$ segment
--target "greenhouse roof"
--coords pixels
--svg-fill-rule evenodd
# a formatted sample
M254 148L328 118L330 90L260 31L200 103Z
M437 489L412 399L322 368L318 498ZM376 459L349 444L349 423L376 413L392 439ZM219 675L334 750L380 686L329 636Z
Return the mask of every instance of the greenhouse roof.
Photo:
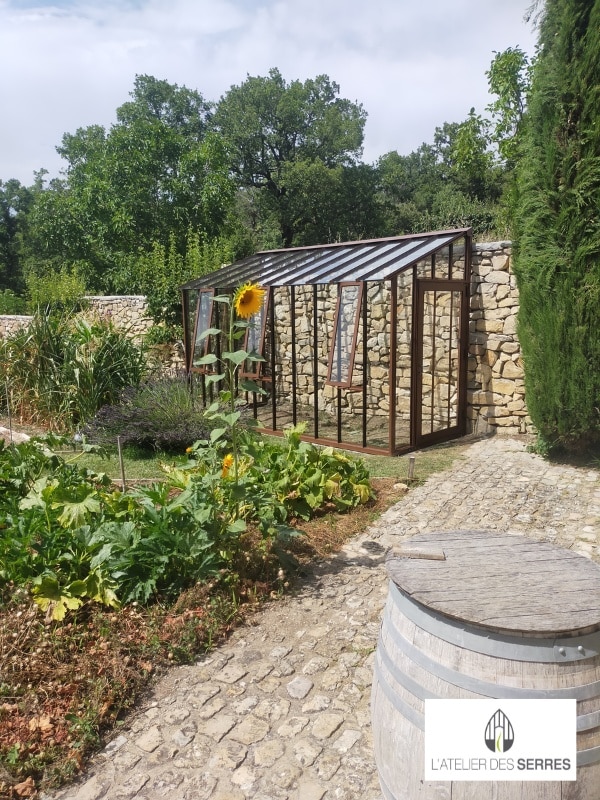
M207 288L230 289L250 282L265 286L308 285L387 280L459 239L471 233L471 228L458 229L369 240L267 251L260 252L191 281L180 287L185 290Z

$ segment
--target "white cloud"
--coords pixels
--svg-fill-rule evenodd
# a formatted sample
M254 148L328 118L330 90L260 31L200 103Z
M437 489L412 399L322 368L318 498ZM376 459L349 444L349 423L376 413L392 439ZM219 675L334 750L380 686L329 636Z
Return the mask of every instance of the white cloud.
M340 84L342 96L362 103L368 114L364 160L371 161L393 148L405 154L431 139L436 125L464 119L472 105L481 113L489 101L485 73L495 52L517 44L532 53L536 35L522 18L531 0L430 0L426 4L399 0L217 0L138 0L134 2L107 2L103 0L55 0L54 4L33 0L0 0L0 106L4 120L0 132L0 180L16 177L29 185L37 168L46 167L53 176L63 166L55 152L63 134L91 124L111 125L117 107L127 100L136 74L147 74L198 90L206 99L217 100L233 84L241 84L247 75L266 75L270 67L278 67L286 80L303 80L324 73Z

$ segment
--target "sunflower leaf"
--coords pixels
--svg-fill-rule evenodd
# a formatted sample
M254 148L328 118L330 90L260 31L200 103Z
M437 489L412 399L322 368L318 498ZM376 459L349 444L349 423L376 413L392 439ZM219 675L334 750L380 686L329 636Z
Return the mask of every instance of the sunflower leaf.
M239 351L227 352L223 352L222 358L231 362L236 365L240 365L247 358L248 354L243 350L237 350Z
M219 335L222 331L218 328L208 328L196 337L196 343L204 339L209 336L214 335Z

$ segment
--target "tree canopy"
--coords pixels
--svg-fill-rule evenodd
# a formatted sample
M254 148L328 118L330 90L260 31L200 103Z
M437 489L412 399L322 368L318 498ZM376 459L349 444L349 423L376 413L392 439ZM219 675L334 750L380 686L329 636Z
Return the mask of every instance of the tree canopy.
M274 215L280 230L282 246L291 246L300 226L296 212L298 196L302 194L304 203L312 203L311 196L301 190L308 173L319 174L325 185L335 180L334 170L356 164L361 155L366 114L361 105L339 97L339 86L324 75L302 82L295 80L287 84L278 69L271 69L267 77L248 77L242 85L232 87L219 102L214 115L214 127L223 135L229 150L232 170L242 188L260 191L264 207ZM318 213L320 200L314 202L314 211Z
M157 319L173 322L178 300L176 283L259 249L365 238L468 225L479 235L504 228L499 200L504 187L507 160L500 155L500 142L518 135L523 57L499 53L489 73L499 92L499 106L493 110L494 124L472 110L464 122L445 122L435 130L433 141L404 156L393 150L371 165L361 162L366 112L360 103L341 97L339 86L326 75L287 82L277 68L233 86L217 103L208 101L197 91L146 75L137 75L129 100L116 109L116 122L108 129L95 124L64 135L58 149L66 165L61 177L48 181L42 170L31 188L10 181L0 184L0 290L12 288L37 296L50 284L86 285L87 291L148 293Z
M151 249L156 241L166 248L174 237L178 249L184 249L190 230L216 237L222 227L234 194L224 147L220 138L209 130L210 104L197 92L144 75L136 77L131 99L117 109L117 121L107 132L102 126L94 125L64 136L58 151L67 163L64 180L53 183L35 210L33 235L45 243L47 258L56 257L79 264L91 288L109 289L124 256Z

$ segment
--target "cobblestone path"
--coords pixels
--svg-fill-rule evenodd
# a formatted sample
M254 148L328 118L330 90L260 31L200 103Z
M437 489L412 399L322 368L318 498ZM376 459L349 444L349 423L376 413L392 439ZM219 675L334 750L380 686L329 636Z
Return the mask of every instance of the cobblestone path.
M246 800L381 800L370 735L370 689L373 659L387 587L384 554L408 537L422 531L482 529L523 534L568 547L600 562L600 477L597 471L550 464L525 450L525 439L497 437L476 441L451 469L433 476L387 512L368 531L352 540L335 558L320 564L294 595L268 605L224 644L196 665L175 668L157 683L152 696L139 708L119 735L95 759L81 781L51 796L57 800Z

